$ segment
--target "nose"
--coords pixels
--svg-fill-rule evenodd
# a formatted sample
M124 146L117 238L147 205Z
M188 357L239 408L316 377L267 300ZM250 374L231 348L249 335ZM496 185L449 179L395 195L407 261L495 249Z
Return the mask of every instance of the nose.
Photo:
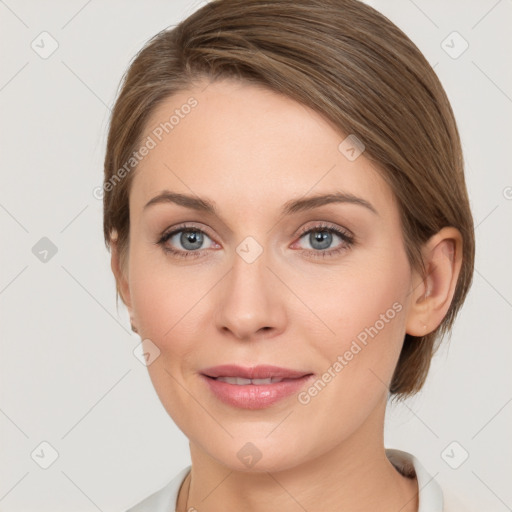
M233 267L223 280L222 286L218 287L216 299L216 325L218 329L240 340L246 340L276 336L285 329L286 321L285 295L282 284L277 278L274 271L269 268L269 259L265 251L254 261L250 262L235 253Z

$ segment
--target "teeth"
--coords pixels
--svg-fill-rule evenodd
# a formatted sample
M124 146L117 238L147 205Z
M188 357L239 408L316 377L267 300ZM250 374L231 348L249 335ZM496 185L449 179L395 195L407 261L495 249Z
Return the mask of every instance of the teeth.
M251 384L251 379L232 377L217 377L216 381L217 380L222 381L230 384L241 385L246 385Z
M231 384L240 385L247 385L251 384L256 385L266 385L282 381L282 378L277 378L271 377L273 378L257 379L251 379L235 377L217 377L216 380L224 382Z
M252 383L256 385L271 384L272 382L272 378L267 378L265 379L252 379Z

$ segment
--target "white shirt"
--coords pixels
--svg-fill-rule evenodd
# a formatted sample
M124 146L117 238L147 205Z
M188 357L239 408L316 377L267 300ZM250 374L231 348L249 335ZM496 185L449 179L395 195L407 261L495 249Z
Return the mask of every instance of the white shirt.
M415 472L418 483L419 493L419 505L418 512L464 512L458 506L452 509L451 502L449 508L446 503L443 509L443 493L437 481L431 477L420 463L417 458L406 452L395 449L386 449L386 454L391 463L403 474L410 474ZM178 492L184 480L190 471L191 467L190 465L183 469L165 486L125 512L175 512L177 503Z

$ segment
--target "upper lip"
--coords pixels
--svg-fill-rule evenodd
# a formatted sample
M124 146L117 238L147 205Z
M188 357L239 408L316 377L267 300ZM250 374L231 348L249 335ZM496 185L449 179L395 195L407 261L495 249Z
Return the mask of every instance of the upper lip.
M261 365L250 367L244 367L232 364L226 364L203 369L201 373L210 377L237 377L250 379L283 378L299 378L311 374L311 372L296 370L270 365Z

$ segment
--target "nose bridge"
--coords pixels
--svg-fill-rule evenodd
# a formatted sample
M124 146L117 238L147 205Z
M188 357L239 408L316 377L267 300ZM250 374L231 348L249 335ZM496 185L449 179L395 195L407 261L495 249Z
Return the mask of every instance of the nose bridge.
M255 246L254 242L248 241L243 241L236 249L236 254L233 259L233 263L231 275L231 284L237 292L243 292L241 295L251 299L251 293L247 293L250 291L254 292L255 296L260 295L264 296L266 293L265 289L269 276L269 272L267 268L269 257L268 251L264 251L262 245Z
M217 305L218 311L218 328L231 331L238 338L249 338L261 330L267 331L271 328L278 331L283 328L284 316L284 309L283 298L275 282L276 278L267 266L271 265L271 252L267 251L253 238L248 237L237 246L231 270L227 275L225 285L221 290L221 295L218 299Z

